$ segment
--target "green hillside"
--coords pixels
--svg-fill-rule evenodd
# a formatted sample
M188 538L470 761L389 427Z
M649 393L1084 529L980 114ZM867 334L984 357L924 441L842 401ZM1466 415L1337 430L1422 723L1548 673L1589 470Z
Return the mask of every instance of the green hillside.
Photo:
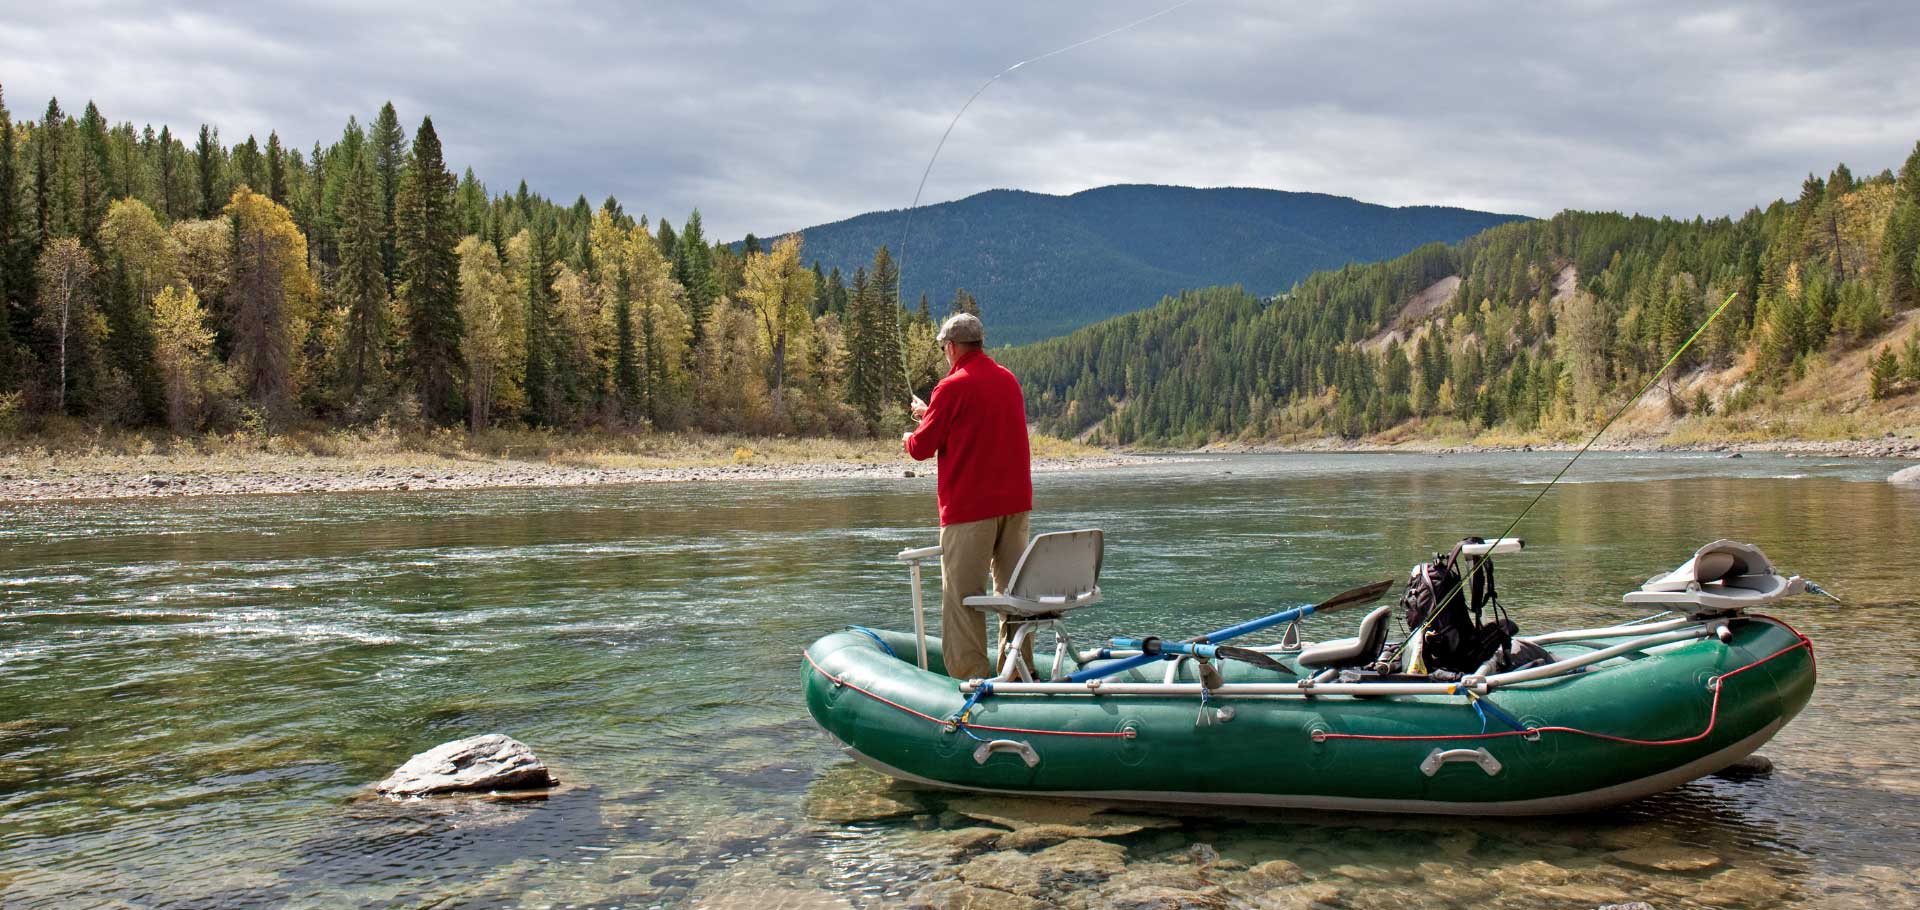
M1518 217L1443 207L1390 208L1330 195L1238 188L1205 189L1121 184L1063 196L999 189L913 211L910 236L904 210L880 212L802 230L807 258L850 277L882 245L904 251L903 300L911 302L926 294L939 312L960 287L980 299L994 343L1020 343L1050 337L1144 306L1181 289L1235 283L1264 294L1283 290L1315 270L1394 257L1428 242L1453 242Z
M1920 222L1920 146L1900 171L1857 181L1843 165L1823 179L1809 175L1796 202L1778 201L1734 219L1682 221L1579 212L1492 228L1454 245L1432 244L1390 261L1315 273L1275 300L1234 287L1194 291L1057 339L1004 352L1028 391L1030 416L1043 430L1113 444L1196 444L1225 439L1280 440L1319 436L1471 436L1488 431L1563 437L1586 431L1643 385L1715 306L1732 294L1734 303L1668 376L1655 421L1718 419L1735 428L1745 415L1768 414L1772 424L1746 427L1759 434L1855 433L1892 424L1911 426L1920 374L1920 319L1915 318ZM1780 423L1787 405L1826 430Z

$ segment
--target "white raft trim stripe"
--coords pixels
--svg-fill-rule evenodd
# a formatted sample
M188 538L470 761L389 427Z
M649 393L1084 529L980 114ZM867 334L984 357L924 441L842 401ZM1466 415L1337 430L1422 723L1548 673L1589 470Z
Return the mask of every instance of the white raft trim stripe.
M843 748L861 764L898 779L942 789L1016 796L1106 800L1125 802L1329 810L1340 811L1458 815L1532 816L1592 811L1643 798L1719 771L1759 749L1788 721L1780 717L1737 743L1667 771L1600 789L1554 797L1512 801L1460 802L1249 793L1219 793L1176 791L1084 790L1051 791L974 787L944 782L909 773L867 756L849 745Z

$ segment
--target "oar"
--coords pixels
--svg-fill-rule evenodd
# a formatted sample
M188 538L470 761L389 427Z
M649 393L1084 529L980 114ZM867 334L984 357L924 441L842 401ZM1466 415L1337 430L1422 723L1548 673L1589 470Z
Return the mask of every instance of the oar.
M1113 648L1138 650L1144 655L1161 654L1178 655L1183 654L1201 658L1238 660L1276 671L1292 673L1291 669L1263 653L1247 649L1224 645L1166 642L1159 638L1151 636L1145 639L1125 638L1115 638L1110 641Z
M1212 644L1288 622L1319 612L1325 612L1370 603L1378 598L1392 586L1392 581L1388 580L1349 590L1320 603L1294 608L1218 630L1189 640L1188 644ZM1080 670L1067 678L1073 682L1083 682L1113 675L1158 661L1172 658L1167 654L1142 654L1101 666Z

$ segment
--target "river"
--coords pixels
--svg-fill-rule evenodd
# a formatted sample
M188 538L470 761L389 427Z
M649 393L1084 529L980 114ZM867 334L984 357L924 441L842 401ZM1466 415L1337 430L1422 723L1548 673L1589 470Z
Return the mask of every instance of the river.
M1500 560L1501 599L1526 631L1635 618L1618 595L1718 536L1756 542L1782 567L1828 585L1847 605L1800 599L1777 611L1815 640L1822 676L1811 706L1762 751L1778 768L1753 780L1708 779L1607 813L1562 819L1492 822L1288 812L1160 813L1146 830L1111 838L1083 871L1052 878L1029 857L985 852L981 800L897 787L855 766L809 720L798 689L802 645L847 623L910 629L904 572L890 554L934 542L931 479L645 485L561 489L234 497L0 505L0 907L13 908L434 907L951 907L998 894L1004 906L1128 906L1115 874L1151 878L1208 906L1530 907L1647 899L1657 907L1888 907L1920 903L1920 642L1920 488L1884 483L1897 461L1595 453L1584 458L1517 529L1528 551ZM1246 455L1036 478L1035 531L1099 526L1108 532L1103 604L1076 615L1080 635L1188 634L1390 576L1466 534L1497 534L1565 460L1548 455ZM530 743L566 783L546 801L437 800L402 804L367 798L368 786L414 753L448 739L495 730ZM1284 885L1251 882L1247 869L1280 858L1299 867ZM1310 639L1352 634L1345 614L1309 623ZM1687 860L1664 872L1643 859L1664 852Z

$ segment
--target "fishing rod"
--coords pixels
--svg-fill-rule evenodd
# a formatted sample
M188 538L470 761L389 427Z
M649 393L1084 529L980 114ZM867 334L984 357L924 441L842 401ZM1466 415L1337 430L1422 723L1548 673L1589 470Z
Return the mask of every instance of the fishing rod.
M896 264L896 279L895 296L900 306L904 307L904 272L908 241L914 216L933 168L953 130L974 102L994 83L1022 67L1084 47L1164 16L1193 3L1198 0L1183 0L1154 13L1093 36L1033 57L1021 60L999 71L975 89L955 114L936 144L917 187L912 202L906 212ZM907 353L903 347L901 354L903 375L911 364Z
M1603 424L1492 542L1496 543L1512 539L1512 533L1518 525L1602 435L1634 404L1651 389L1738 296L1737 291L1727 297L1670 356L1658 371ZM1492 560L1475 558L1467 571L1438 603L1445 604L1460 594L1475 574ZM1394 650L1395 654L1404 653L1406 647L1423 634L1441 611L1435 608L1415 626Z

